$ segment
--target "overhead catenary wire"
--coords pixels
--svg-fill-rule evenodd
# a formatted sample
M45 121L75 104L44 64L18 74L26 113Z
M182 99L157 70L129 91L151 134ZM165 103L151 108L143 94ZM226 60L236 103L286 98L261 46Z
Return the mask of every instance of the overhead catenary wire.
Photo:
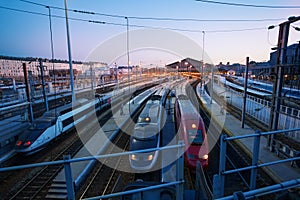
M145 20L164 21L181 21L188 22L186 21L193 22L255 22L274 21L281 21L286 19L284 18L272 18L252 19L205 19L185 18L180 18L160 17L150 17L130 16L121 15L102 13L92 11L88 11L73 9L67 9L68 11L78 13L93 15L96 15L108 17L119 18L123 19L125 18L139 20ZM63 8L55 6L51 6L26 0L19 0L19 1L27 3L45 7L47 6L51 8L61 10L65 10L65 8Z
M167 30L178 31L196 33L202 33L203 31L207 33L228 33L232 32L251 31L267 29L266 27L247 28L245 29L238 29L210 30L206 30L186 29L173 28L165 27L159 27L149 26L143 25L132 24L128 25L131 27L138 28L147 28L152 29ZM117 23L107 22L95 20L85 19L79 18L75 18L69 17L69 21L70 20L93 23L98 24L102 24L120 26L127 26L125 23ZM48 14L37 12L12 8L1 6L0 5L0 9L4 9L18 12L22 12L24 13L38 15L43 16L47 16L48 18ZM65 16L56 15L52 15L52 17L57 18L65 19Z
M300 7L300 5L293 6L289 6L273 5L262 5L248 4L240 3L224 2L217 1L205 0L195 0L197 1L205 3L217 4L224 5L232 6L245 7L260 8L277 9L299 9Z

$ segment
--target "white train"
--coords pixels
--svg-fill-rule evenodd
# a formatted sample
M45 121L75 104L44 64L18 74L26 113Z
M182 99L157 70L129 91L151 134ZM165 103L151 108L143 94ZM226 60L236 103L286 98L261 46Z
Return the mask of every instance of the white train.
M31 126L22 133L19 137L16 143L15 148L15 152L23 153L29 155L41 150L51 141L55 138L64 133L74 128L79 123L93 115L95 112L99 112L102 108L109 105L111 96L104 96L104 97L96 99L87 103L79 103L76 105L68 104L58 108L49 111L45 113L39 118L32 122Z
M160 148L160 142L161 138L160 134L161 130L161 122L164 114L163 113L165 109L161 108L164 106L166 95L166 90L158 91L150 97L142 111L139 116L136 125L135 125L133 133L130 138L130 146L129 150L134 151L155 148ZM130 163L132 169L137 170L143 172L152 169L157 161L159 152L157 151L150 151L152 152L140 153L136 153L129 155L129 159Z

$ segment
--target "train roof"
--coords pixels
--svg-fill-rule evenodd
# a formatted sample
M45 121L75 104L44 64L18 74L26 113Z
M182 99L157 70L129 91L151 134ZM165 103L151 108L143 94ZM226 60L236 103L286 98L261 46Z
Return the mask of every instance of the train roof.
M146 104L139 116L138 122L146 122L157 123L158 113L159 115L160 104L159 106L160 101L158 100L149 99ZM148 119L146 121L146 118L150 118Z
M189 98L185 95L184 94L180 94L180 96L179 94L177 98L180 108L182 116L183 115L185 115L185 119L195 119L195 117L199 116L199 114L191 102Z

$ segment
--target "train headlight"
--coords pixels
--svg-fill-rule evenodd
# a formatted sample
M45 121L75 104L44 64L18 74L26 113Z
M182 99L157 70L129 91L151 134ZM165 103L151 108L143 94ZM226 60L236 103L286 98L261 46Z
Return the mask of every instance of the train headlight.
M133 154L130 156L131 160L136 160L137 159L135 154Z
M202 159L207 160L208 159L208 155L206 154L202 156Z
M196 124L193 123L192 126L193 129L197 128Z
M148 159L147 157L148 161L151 161L153 159L153 155L152 154L148 155Z

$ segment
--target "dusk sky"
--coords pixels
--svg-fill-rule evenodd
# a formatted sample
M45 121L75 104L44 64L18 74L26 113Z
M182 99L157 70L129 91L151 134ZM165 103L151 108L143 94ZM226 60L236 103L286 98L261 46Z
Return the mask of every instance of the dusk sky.
M276 46L279 29L277 25L285 21L291 16L300 16L300 0L270 0L266 1L256 0L241 1L235 0L219 0L221 2L271 6L294 6L299 8L288 8L290 9L277 8L234 6L190 0L155 0L149 1L133 0L129 1L119 0L68 0L68 9L86 11L98 13L96 15L77 13L69 11L69 22L72 56L72 60L83 61L87 60L94 50L101 46L109 53L117 52L118 47L122 49L114 57L125 57L126 41L126 15L129 19L129 41L130 59L132 64L149 63L162 65L175 61L181 57L188 56L202 61L203 34L204 30L204 47L205 53L204 60L216 64L220 62L244 63L247 56L251 59L259 62L269 60L269 55L272 47ZM68 59L64 5L64 0L38 0L0 0L0 19L1 23L0 40L0 55L23 57L36 57L51 58L50 37L48 9L41 5L50 6L53 32L54 57L58 59ZM300 32L291 27L290 31L289 44L299 43ZM139 43L134 33L130 33L136 31L142 33L146 27L149 34L141 35L142 40L147 41L147 46L133 43ZM186 38L199 46L200 50L189 43L190 52L181 53L180 47L186 45ZM105 56L105 52L98 55L96 60L110 64L114 61L111 57ZM152 34L151 30L169 32L172 36L161 36L157 34ZM117 64L126 64L126 59L120 59ZM100 22L107 22L104 24L87 22L90 20ZM274 29L268 30L269 25L276 25ZM251 20L249 21L221 21L223 20ZM300 26L300 21L293 24L293 26ZM163 45L167 42L178 45ZM215 21L198 21L200 20L217 20ZM167 17L172 20L162 20ZM123 35L120 41L116 39ZM167 46L173 49L163 49ZM180 19L195 19L191 20L178 20ZM100 14L106 14L111 16L105 16ZM109 46L106 44L114 44Z

